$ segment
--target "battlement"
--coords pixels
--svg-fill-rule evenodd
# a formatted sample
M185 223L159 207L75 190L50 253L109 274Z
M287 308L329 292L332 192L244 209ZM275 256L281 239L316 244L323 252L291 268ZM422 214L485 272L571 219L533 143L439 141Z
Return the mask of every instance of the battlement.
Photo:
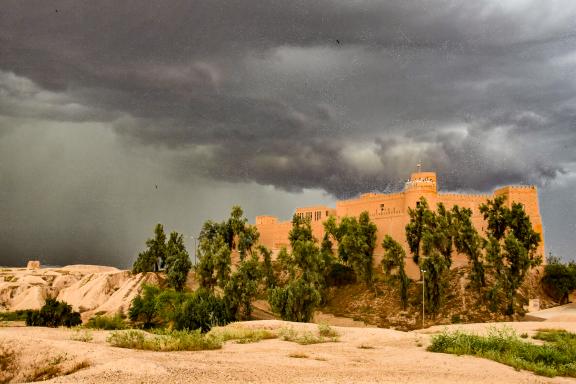
M277 217L273 216L266 215L262 215L260 216L256 216L256 217L255 221L257 225L271 224L275 224L279 221Z

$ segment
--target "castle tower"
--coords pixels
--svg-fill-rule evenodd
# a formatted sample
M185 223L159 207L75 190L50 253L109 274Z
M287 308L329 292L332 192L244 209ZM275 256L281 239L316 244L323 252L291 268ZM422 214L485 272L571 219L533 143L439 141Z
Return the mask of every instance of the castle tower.
M417 172L411 174L410 179L405 184L404 192L405 196L405 208L415 208L421 197L425 197L430 207L435 207L437 200L437 177L435 172Z

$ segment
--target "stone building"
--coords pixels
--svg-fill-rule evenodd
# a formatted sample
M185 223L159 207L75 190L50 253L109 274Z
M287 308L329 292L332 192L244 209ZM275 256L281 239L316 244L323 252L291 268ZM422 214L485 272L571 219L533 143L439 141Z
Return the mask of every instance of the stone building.
M337 201L335 209L322 205L300 208L296 209L295 214L310 218L313 232L316 239L321 240L324 234L323 222L330 216L334 216L338 219L347 216L357 216L364 211L368 212L371 220L377 227L377 246L374 253L375 263L379 262L384 252L381 246L383 238L387 234L403 245L407 255L407 271L410 277L418 277L418 267L412 260L405 237L405 226L409 221L408 208L414 208L421 197L425 197L431 209L435 210L438 203L442 202L448 210L455 205L465 208L469 208L473 211L472 221L476 228L481 234L485 233L485 222L479 210L479 205L498 196L506 195L506 204L510 205L514 202L522 203L535 231L541 234L542 240L539 249L539 254L544 255L544 236L538 202L538 194L536 186L507 186L497 189L491 194L466 194L438 192L436 174L432 172L416 172L411 175L402 192L386 194L378 193L366 193L355 199ZM260 233L260 243L277 253L283 247L289 248L288 234L292 226L291 220L281 221L275 216L256 216L256 226ZM454 254L453 261L453 266L460 266L467 263L467 258L463 255Z

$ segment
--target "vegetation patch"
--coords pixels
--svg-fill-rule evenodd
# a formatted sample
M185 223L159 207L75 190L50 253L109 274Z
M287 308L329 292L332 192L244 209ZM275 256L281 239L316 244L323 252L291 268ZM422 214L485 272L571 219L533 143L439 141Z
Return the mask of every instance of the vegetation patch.
M220 349L222 346L222 339L212 334L202 334L200 330L192 331L185 330L179 331L157 330L152 333L139 330L128 330L124 331L113 331L107 340L112 346L123 348L157 351L191 351Z
M282 340L287 341L295 342L301 345L305 345L322 343L329 342L337 342L340 335L325 324L322 329L320 326L317 334L309 331L299 331L291 327L287 327L279 329L279 335ZM328 334L331 336L326 336Z
M26 326L39 326L54 327L63 326L70 327L79 325L82 323L79 312L72 311L72 307L66 303L58 301L52 298L47 298L43 307L39 310L30 310L26 311Z
M562 330L540 330L533 338L545 341L545 345L537 345L521 340L512 329L492 329L487 336L472 335L457 331L452 333L447 332L434 336L428 350L434 352L449 353L459 355L471 355L486 358L520 369L528 370L540 375L551 377L558 376L576 377L576 335Z
M240 344L254 343L266 339L273 339L278 337L278 335L268 330L260 329L254 329L235 327L214 327L208 334L220 339L224 342L234 340Z
M87 329L75 328L71 337L70 338L71 340L85 342L91 342L93 339L92 331L91 331Z
M18 366L17 362L19 353L12 347L8 345L5 341L0 341L0 383L7 383L14 377L17 372Z
M98 315L90 319L85 325L85 327L90 328L96 329L111 330L119 330L126 329L127 325L121 315L118 314L113 316L102 316Z
M0 312L0 321L24 321L26 320L27 312L26 310L17 310L19 311L7 312Z

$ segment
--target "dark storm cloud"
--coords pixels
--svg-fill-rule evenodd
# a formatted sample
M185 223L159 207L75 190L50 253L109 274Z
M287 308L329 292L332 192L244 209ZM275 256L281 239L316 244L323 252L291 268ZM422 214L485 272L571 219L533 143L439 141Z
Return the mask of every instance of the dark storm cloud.
M439 173L444 189L485 191L506 183L534 183L543 186L573 175L576 157L576 4L572 1L342 1L332 0L306 1L110 1L11 1L3 1L0 17L0 141L24 121L33 120L37 127L88 122L102 124L120 139L127 157L134 151L144 150L160 154L157 162L177 186L189 187L199 180L268 185L294 192L316 187L338 197L349 197L365 191L398 189L418 161ZM7 205L23 192L16 188L2 191ZM142 178L154 184L157 176L142 169L125 171L142 173ZM47 156L36 163L47 162L46 169L58 169L61 164ZM101 144L102 157L110 156L107 145ZM116 194L128 193L121 183ZM74 145L91 145L79 139ZM98 200L86 209L100 206Z

